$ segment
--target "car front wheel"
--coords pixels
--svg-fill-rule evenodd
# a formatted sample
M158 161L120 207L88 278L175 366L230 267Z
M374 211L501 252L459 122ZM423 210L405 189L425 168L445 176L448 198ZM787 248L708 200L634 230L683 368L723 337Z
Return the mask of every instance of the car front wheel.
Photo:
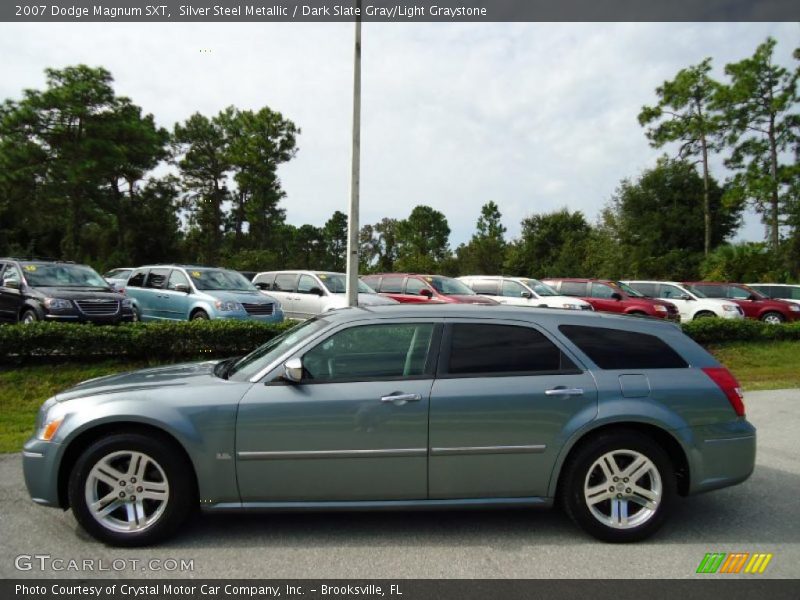
M642 540L653 534L664 522L676 495L676 481L671 460L664 450L650 438L634 431L613 431L599 435L577 449L565 467L565 478L563 482L562 499L567 514L585 531L598 539L608 542L633 542Z
M34 310L29 309L24 312L20 318L20 322L24 324L29 324L37 322L39 320L38 316Z
M781 313L775 312L767 312L761 317L761 321L768 324L781 324L786 320Z
M77 461L70 475L68 492L71 506L78 522L91 535L102 542L115 546L140 546L152 544L172 535L197 505L195 483L191 475L192 469L180 452L165 440L136 433L123 433L100 439L84 451Z

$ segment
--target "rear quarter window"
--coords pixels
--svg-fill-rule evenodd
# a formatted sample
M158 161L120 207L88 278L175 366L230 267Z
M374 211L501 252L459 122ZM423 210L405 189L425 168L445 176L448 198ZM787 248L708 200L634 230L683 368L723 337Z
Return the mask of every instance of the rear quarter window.
M654 369L687 368L688 364L671 346L655 335L609 328L571 325L561 325L558 330L588 356L599 368L608 370L625 369Z

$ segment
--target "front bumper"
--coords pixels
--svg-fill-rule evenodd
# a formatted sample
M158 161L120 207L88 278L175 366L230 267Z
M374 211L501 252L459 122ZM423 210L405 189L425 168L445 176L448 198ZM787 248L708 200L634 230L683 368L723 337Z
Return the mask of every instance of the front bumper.
M75 312L44 312L43 319L50 322L82 323L89 323L101 325L106 324L117 324L123 322L132 322L134 318L133 310L123 310L115 314L99 316L91 315L87 315Z
M694 494L730 486L743 482L751 475L755 467L756 449L756 428L747 421L742 419L724 424L696 427L686 431L693 440L693 447L691 451L690 466L691 479L689 493Z
M264 323L276 323L284 321L284 316L283 312L280 308L276 308L272 314L268 315L260 315L252 314L242 311L215 311L211 316L212 319L227 320L246 320Z
M31 497L34 502L41 505L55 507L60 506L58 495L58 467L60 459L60 444L42 441L32 436L23 446L23 472L26 486Z

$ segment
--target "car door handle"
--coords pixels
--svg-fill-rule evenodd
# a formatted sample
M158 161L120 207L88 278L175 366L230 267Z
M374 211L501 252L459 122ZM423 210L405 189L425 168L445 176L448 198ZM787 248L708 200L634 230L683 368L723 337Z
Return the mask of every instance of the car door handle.
M401 394L393 394L380 397L381 402L388 403L397 403L404 404L407 402L421 401L421 395L417 393L411 393L405 394L399 393Z
M554 388L545 390L545 395L550 396L580 396L584 395L584 389L580 388L573 388L558 387Z

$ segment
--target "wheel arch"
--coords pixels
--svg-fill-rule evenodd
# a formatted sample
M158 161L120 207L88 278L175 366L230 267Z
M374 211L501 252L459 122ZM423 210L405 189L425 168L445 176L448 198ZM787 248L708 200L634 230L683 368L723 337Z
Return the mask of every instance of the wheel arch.
M636 432L647 436L655 440L667 453L674 467L677 480L677 487L679 495L686 496L689 492L691 478L689 459L685 450L677 438L665 429L656 425L639 421L623 421L602 424L576 435L565 447L559 455L551 478L548 496L557 498L562 488L563 479L565 475L564 466L568 464L571 457L583 446L599 435L615 430Z
M93 443L105 436L123 433L138 433L148 436L160 438L171 446L182 455L187 464L191 467L192 477L195 483L195 493L198 488L198 479L196 469L187 450L174 435L164 429L151 424L134 421L117 421L98 424L82 431L71 440L63 452L59 462L57 480L58 506L66 510L69 506L68 492L67 490L71 471L81 454Z

